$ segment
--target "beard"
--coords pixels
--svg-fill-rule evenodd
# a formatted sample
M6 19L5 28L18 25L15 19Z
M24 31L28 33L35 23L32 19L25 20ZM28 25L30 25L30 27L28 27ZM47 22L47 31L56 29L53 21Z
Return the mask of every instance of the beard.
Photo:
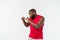
M35 15L33 15L32 14L31 19L34 19L35 17Z

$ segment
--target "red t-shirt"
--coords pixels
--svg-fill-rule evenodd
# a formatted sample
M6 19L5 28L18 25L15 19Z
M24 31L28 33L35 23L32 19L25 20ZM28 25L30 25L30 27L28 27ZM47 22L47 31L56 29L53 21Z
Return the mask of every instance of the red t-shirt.
M44 23L42 26L41 25L39 29L35 28L34 26L30 24L30 32L29 37L36 39L43 39L43 27ZM43 16L37 15L33 20L30 18L31 21L36 24L41 20L39 19Z

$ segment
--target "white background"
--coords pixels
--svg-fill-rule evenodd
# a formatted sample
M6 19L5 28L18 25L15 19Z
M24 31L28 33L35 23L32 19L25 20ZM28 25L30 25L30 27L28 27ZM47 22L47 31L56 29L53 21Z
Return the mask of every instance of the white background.
M28 10L32 8L36 9L38 14L44 16L45 18L45 23L43 31L44 36L44 40L60 40L60 0L0 0L0 40L28 40L29 30L29 28L26 28L23 24L21 20L21 17L24 16L25 18L30 15L28 15Z

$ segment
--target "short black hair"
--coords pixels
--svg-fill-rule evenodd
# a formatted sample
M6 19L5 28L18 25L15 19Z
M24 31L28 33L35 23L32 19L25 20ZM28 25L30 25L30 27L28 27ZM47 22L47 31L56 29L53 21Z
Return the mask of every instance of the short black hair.
M30 9L29 12L31 11L36 13L36 10L34 9Z

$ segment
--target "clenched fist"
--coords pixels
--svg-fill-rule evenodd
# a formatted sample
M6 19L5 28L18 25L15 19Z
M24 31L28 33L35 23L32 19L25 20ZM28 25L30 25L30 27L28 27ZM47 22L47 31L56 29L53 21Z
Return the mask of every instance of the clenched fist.
M23 20L21 21L25 21L25 17L20 18Z
M26 20L29 21L29 18L27 16Z

